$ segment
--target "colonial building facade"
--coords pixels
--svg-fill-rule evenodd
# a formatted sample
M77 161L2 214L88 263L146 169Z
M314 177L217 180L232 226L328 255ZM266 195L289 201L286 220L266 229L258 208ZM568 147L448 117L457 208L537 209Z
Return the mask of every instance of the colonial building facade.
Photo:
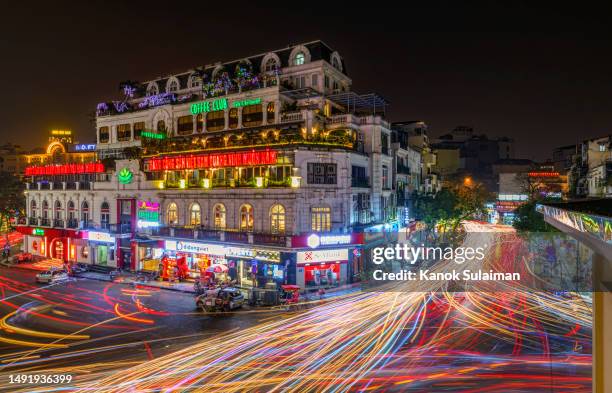
M192 278L213 264L227 265L231 276L244 286L260 286L291 282L306 288L330 287L357 280L363 266L364 250L386 240L384 229L397 224L406 193L419 188L421 168L420 153L400 144L392 144L391 127L385 117L386 101L376 94L355 94L341 55L319 40L224 63L219 63L140 83L123 83L123 98L98 104L96 122L96 162L86 165L42 165L27 167L27 222L19 229L26 234L26 250L47 257L134 270L158 271L162 257L186 258Z

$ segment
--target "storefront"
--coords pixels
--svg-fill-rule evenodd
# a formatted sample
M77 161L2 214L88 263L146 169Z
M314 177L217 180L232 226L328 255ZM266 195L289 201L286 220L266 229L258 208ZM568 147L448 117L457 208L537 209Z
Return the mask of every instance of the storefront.
M89 249L88 253L92 264L103 266L116 267L115 255L116 251L116 240L115 236L105 232L87 231L85 237L89 243Z
M201 277L212 265L221 265L225 267L224 274L228 280L234 281L239 286L249 288L254 287L264 287L269 284L280 285L286 282L286 269L281 260L279 251L263 249L232 246L176 240L152 240L138 243L137 247L136 270L156 272L166 269L172 269L184 261L186 265L187 277L193 279ZM164 259L168 265L164 267Z
M77 261L76 254L76 245L82 243L81 237L83 236L83 232L53 228L44 228L24 226L17 227L19 232L24 234L24 250L34 255L44 257L73 262Z
M348 247L343 249L334 249L303 251L297 252L297 267L296 284L302 288L307 289L314 289L338 287L347 283L349 257L350 255Z

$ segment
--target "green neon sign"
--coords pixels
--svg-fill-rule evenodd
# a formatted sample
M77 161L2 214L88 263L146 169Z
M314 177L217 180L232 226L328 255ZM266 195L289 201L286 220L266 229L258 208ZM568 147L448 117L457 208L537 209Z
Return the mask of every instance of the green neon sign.
M233 107L235 108L247 106L260 104L262 102L261 98L255 98L253 99L247 99L233 102Z
M45 232L44 233L44 229L40 228L33 228L32 231L32 235L39 236L44 236Z
M146 131L144 131L140 133L141 137L143 137L147 138L154 139L162 140L166 138L166 135L164 134L157 133Z
M228 108L227 99L223 98L222 99L218 99L210 101L206 101L195 103L191 105L190 110L193 115L196 115L201 113L205 113L213 111L224 110Z
M139 210L138 213L138 218L147 221L155 221L155 222L159 221L159 212L155 211Z
M119 183L124 184L128 184L132 182L133 177L133 173L126 167L125 167L119 171L118 176L117 174Z

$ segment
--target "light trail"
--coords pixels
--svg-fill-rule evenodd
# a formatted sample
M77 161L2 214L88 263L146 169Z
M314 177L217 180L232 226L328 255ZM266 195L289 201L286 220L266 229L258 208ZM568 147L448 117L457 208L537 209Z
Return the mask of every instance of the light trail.
M573 293L565 297L508 286L481 284L466 287L464 292L453 292L447 287L419 283L410 288L395 285L390 292L365 292L343 296L302 312L284 313L281 320L262 319L257 325L206 338L175 352L146 361L116 365L101 365L97 372L94 366L87 368L87 376L68 387L49 388L44 391L151 392L205 391L229 393L250 391L271 392L422 391L483 392L551 390L586 392L591 390L591 358L589 353L591 320L591 305L588 297ZM468 229L477 233L468 233L463 245L492 244L482 266L501 269L510 266L525 252L522 240L506 229L467 222ZM132 297L132 304L111 298L106 288L103 295L106 302L113 306L119 320L126 315L156 313L146 307L138 291L123 293ZM431 268L435 271L446 271L454 266L443 262ZM136 308L134 313L123 313L121 307ZM132 317L132 323L142 323L144 317ZM79 373L79 367L63 369ZM575 352L576 348L585 348L584 353ZM39 362L37 358L22 361ZM525 266L522 273L529 274ZM90 353L85 350L78 355Z

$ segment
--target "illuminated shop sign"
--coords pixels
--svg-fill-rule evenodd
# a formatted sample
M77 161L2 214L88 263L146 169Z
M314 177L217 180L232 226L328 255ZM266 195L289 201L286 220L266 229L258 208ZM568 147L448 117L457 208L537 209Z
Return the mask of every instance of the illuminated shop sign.
M298 252L297 255L297 263L300 264L310 263L325 262L348 261L348 249L335 249L331 250L318 250Z
M156 202L142 201L138 201L137 219L137 226L140 228L144 228L159 227L159 218L160 204Z
M87 234L87 239L91 241L101 242L108 243L114 243L115 241L115 237L111 236L109 233L103 232L88 231Z
M235 108L247 106L260 104L262 102L261 98L256 98L252 99L246 99L238 101L234 101L233 103L233 107L235 107Z
M165 249L168 251L184 252L188 253L203 254L251 259L255 259L278 262L280 261L280 252L257 249L226 246L215 244L210 244L184 241L166 240L165 243Z
M132 181L133 177L133 173L126 166L119 171L117 175L119 183L124 184L130 184Z
M334 245L347 244L351 244L352 239L350 234L342 235L326 235L322 236L315 234L311 234L307 239L307 245L311 248L316 248L320 246Z
M70 130L57 130L57 129L51 131L51 135L58 136L68 136L72 135L72 131Z
M75 145L74 146L74 150L77 151L84 152L88 152L95 151L96 147L96 144L77 144Z
M156 133L148 131L142 131L140 135L141 137L146 138L153 139L162 140L166 138L166 135L161 133Z
M499 194L498 196L498 200L501 201L527 201L528 199L528 195L526 194Z
M44 236L45 232L44 229L40 228L33 228L32 231L32 235L39 236Z
M191 105L190 110L193 115L196 115L201 113L205 113L213 111L224 110L228 108L227 99L223 98L222 99L218 99L210 101L206 101L195 103Z
M529 172L528 175L530 177L558 177L560 176L559 172Z
M226 251L225 247L220 245L207 244L201 243L180 241L166 240L165 245L166 250L173 251L215 255L224 256Z
M525 202L511 201L498 201L496 204L496 210L499 212L510 212L515 210L523 204Z
M57 165L29 166L25 168L25 176L51 175L60 175L83 174L104 173L105 169L103 164L98 162L92 163L77 163Z
M199 169L221 167L246 166L269 165L276 164L277 158L277 152L272 150L267 150L263 151L238 152L230 153L208 154L186 155L150 158L145 161L145 170L150 171Z

